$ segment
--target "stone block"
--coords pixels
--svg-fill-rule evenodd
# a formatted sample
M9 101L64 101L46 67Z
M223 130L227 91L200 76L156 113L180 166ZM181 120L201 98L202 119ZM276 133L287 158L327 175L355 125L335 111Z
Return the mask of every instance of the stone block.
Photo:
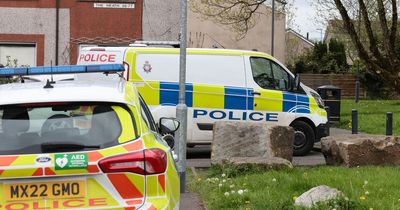
M321 149L328 165L341 165L349 167L369 165L380 165L384 166L389 165L400 165L400 137L372 135L363 134L355 135L348 134L346 135L342 135L326 137L321 140Z
M293 155L294 130L290 127L280 126L270 126L265 123L253 122L241 122L223 121L215 123L213 137L211 155L211 164L221 164L227 161L235 160L234 158L245 158L239 160L243 161L247 158L249 162L254 161L258 158L265 159L270 159L276 157L285 159L291 162Z

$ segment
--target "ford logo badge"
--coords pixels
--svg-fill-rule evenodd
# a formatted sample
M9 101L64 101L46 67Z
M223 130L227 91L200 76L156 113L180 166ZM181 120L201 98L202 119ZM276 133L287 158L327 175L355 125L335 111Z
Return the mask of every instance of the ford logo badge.
M51 161L51 158L49 157L38 157L36 160L37 163L47 163Z

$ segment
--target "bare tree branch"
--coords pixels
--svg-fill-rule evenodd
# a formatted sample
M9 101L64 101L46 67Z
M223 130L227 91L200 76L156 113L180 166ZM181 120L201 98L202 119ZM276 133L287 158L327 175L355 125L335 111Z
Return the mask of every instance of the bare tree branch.
M363 21L369 41L369 45L370 49L374 56L377 60L383 60L383 58L381 53L379 50L377 42L375 38L371 24L371 22L368 14L368 10L364 2L364 0L358 0L361 13L362 17L363 17Z

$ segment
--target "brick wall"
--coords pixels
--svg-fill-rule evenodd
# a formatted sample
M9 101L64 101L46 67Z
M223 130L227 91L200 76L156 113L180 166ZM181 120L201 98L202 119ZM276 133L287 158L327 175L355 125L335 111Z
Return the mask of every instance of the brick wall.
M355 88L356 86L356 76L349 74L301 74L300 77L301 78L301 82L305 84L315 90L319 87L325 85L333 85L338 87L342 89L342 97L346 98L350 98L355 96L356 92ZM366 97L366 90L365 92L363 88L360 88L360 97Z

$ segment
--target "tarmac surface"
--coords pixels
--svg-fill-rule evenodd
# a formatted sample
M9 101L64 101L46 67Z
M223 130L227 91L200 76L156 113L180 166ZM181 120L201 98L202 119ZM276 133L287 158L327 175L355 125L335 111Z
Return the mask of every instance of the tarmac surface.
M206 168L210 167L211 163L210 157L211 155L211 146L207 145L200 145L193 148L187 148L187 167L190 167L193 171L197 168ZM297 157L293 157L292 165L299 166L312 166L325 165L326 163L324 158L320 150L320 144L316 143L313 150L307 156ZM180 209L185 210L204 210L206 209L198 195L191 192L181 193L181 200ZM351 131L340 129L335 128L331 128L330 131L331 136L343 134L351 134Z

